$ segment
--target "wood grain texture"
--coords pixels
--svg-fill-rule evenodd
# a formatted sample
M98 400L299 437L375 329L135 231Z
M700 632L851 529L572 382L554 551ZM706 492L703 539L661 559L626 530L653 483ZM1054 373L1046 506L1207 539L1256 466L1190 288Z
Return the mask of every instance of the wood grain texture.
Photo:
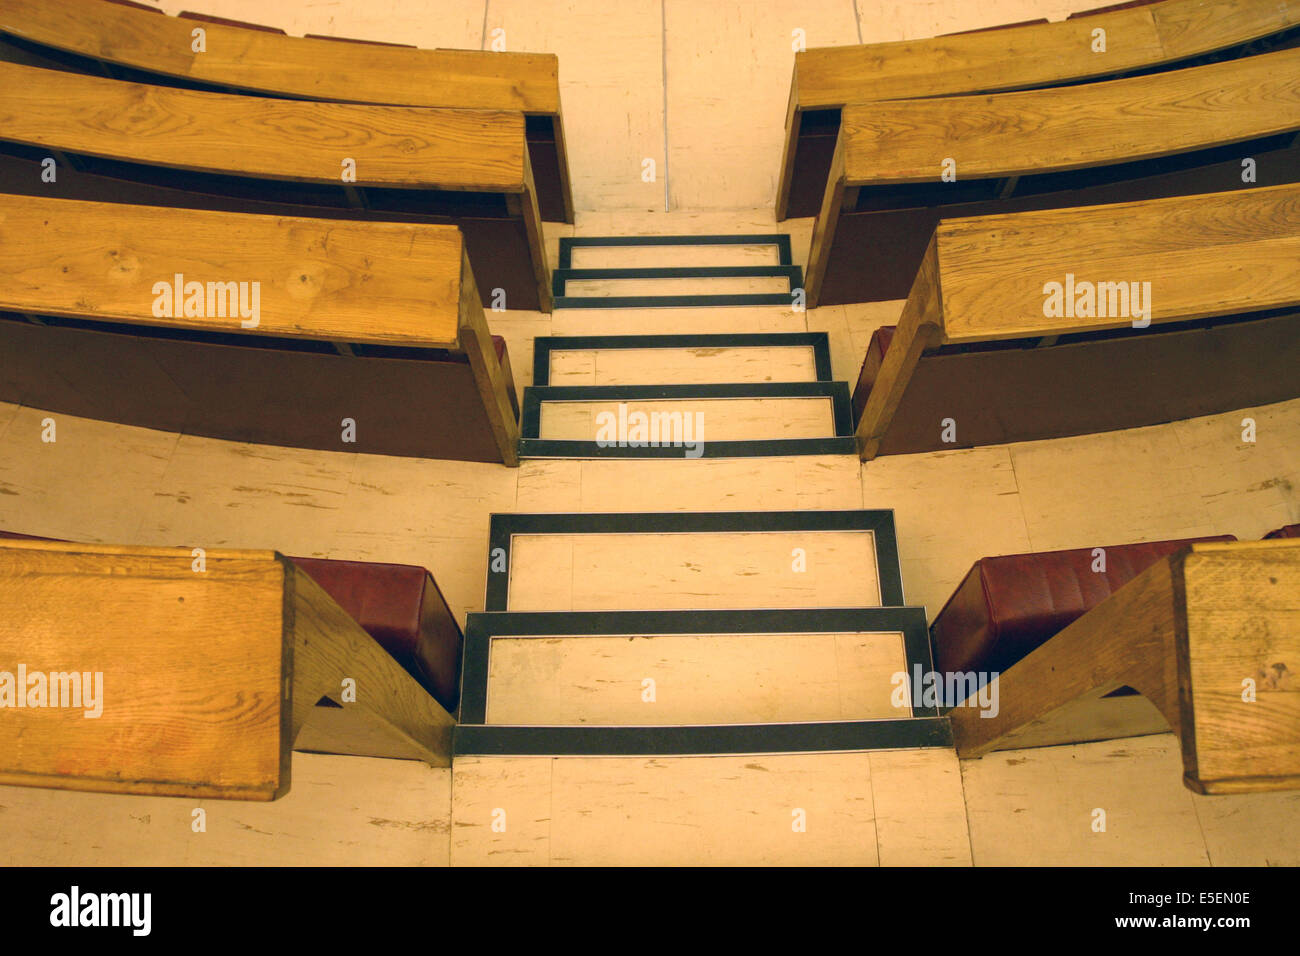
M1187 786L1201 793L1224 793L1300 788L1300 664L1300 544L1299 539L1195 547L1182 561L1183 634L1179 634L1179 677L1184 719L1195 731L1181 736ZM1243 701L1245 680L1254 681L1255 701Z
M884 357L878 377L871 391L855 432L860 458L869 460L875 457L924 349L937 342L940 335L944 307L937 239L932 237L896 328L895 337Z
M0 4L0 31L48 46L126 66L212 84L315 99L432 107L502 109L552 115L559 115L558 58L548 54L417 49L286 36L234 26L161 16L93 0L3 0ZM193 52L191 32L198 25L207 32L205 53Z
M996 716L986 717L975 707L959 706L950 713L958 753L965 758L1041 740L1044 723L1066 727L1074 704L1083 703L1085 715L1096 710L1090 702L1125 684L1138 690L1161 713L1182 743L1185 785L1198 793L1233 793L1300 788L1300 687L1288 662L1300 655L1300 541L1285 540L1196 544L1154 565L997 678L1001 706ZM1090 738L1096 727L1086 721L1077 740ZM1135 713L1143 728L1135 732L1151 733L1148 718ZM1254 683L1255 700L1247 700L1247 680Z
M457 319L460 342L468 358L474 380L503 463L512 467L518 466L518 444L520 430L513 403L513 386L497 357L486 322L468 257L462 247L461 256L459 305Z
M343 677L356 680L356 708L372 719L362 729L395 735L429 764L448 766L452 718L311 579L276 552L205 549L200 567L192 549L8 540L0 550L0 574L7 598L0 610L0 668L0 698L7 712L0 724L0 782L25 786L155 795L274 801L290 789L290 750L297 734L315 714L320 696L338 697ZM79 680L59 675L57 707L52 676L46 700L22 687L28 707L17 708L12 692L22 665L30 673L78 674ZM93 685L95 701L83 698Z
M582 610L693 609L761 607L860 607L881 605L872 532L829 531L825 532L713 532L665 534L554 534L516 535L511 541L509 610ZM796 570L796 548L803 550L803 571Z
M812 346L738 346L733 347L616 348L606 349L553 349L550 354L550 385L708 384L713 383L800 382L817 381Z
M1258 138L1300 129L1300 48L1157 74L1074 86L980 96L946 97L845 106L839 132L844 145L845 180L849 186L939 182L941 160L955 158L959 180L995 178L1077 169L1152 158Z
M5 839L0 845L0 866L444 866L448 865L451 771L414 761L298 753L293 756L293 790L275 802L196 801L162 797L93 793L23 787L0 787L0 806L6 822ZM203 808L206 830L195 832L193 811Z
M287 595L292 600L293 652L293 704L290 740L316 716L318 700L324 695L341 704L345 715L353 708L366 713L367 730L377 724L433 766L449 766L454 719L367 633L307 575L289 563L290 580ZM341 699L342 679L355 680L356 701L350 703Z
M528 165L522 114L512 112L330 103L225 94L133 83L0 62L0 127L6 140L74 153L194 171L294 181L341 184L344 158L355 160L356 187L393 187L517 193L524 190Z
M627 415L644 414L652 424L649 438L665 444L688 438L692 441L766 440L834 437L835 430L832 403L829 398L759 398L655 400L546 401L540 407L540 438L556 440L596 441L607 428L602 428L602 414L606 422L619 420L619 405L627 406Z
M792 94L797 110L840 107L851 103L1021 89L1120 73L1235 46L1276 33L1300 20L1294 9L1275 0L1169 0L1147 7L1116 11L1091 17L932 38L851 46L816 48L797 54ZM1106 29L1108 47L1103 55L1091 51L1092 30Z
M997 714L989 717L978 706L958 706L949 713L959 756L972 757L1019 746L1017 734L1042 720L1060 721L1075 701L1094 699L1128 684L1153 703L1177 733L1181 728L1175 645L1176 611L1174 592L1175 571L1169 559L1151 567L995 679L999 705Z
M0 571L6 597L0 608L0 668L14 675L21 663L31 671L102 673L102 715L87 718L83 707L5 709L0 725L0 783L138 794L273 800L289 788L288 711L290 704L292 623L284 617L287 563L273 553L209 551L205 573L194 572L191 550L9 542L0 549Z
M911 712L892 706L893 675L908 670L901 634L884 632L833 634L665 635L497 638L492 641L486 723L517 725L643 725L722 724L902 718ZM655 681L653 699L647 699L646 679Z
M959 343L1119 328L1131 325L1131 317L1044 317L1045 283L1064 283L1068 272L1079 282L1149 282L1152 324L1267 310L1300 304L1300 185L1281 186L1096 206L944 220L937 229L942 342Z
M187 282L260 282L260 324L246 334L456 349L461 301L473 291L462 284L463 243L457 227L429 224L357 223L48 199L4 195L0 197L0 309L212 331L241 331L239 317L154 317L154 284L183 274Z
M849 104L1032 89L1117 75L1134 70L1155 68L1192 57L1245 44L1281 32L1300 21L1292 6L1270 0L1169 0L1146 7L1112 11L1081 19L1008 26L985 31L873 44L814 48L797 54L791 83L775 210L778 221L786 218L797 168L812 161L799 156L803 110L837 110ZM1093 52L1093 30L1105 30L1106 51Z
M807 309L812 310L819 306L822 287L830 263L833 244L842 209L853 207L856 190L847 185L845 165L847 142L842 133L837 139L829 173L820 209L814 221L804 279Z

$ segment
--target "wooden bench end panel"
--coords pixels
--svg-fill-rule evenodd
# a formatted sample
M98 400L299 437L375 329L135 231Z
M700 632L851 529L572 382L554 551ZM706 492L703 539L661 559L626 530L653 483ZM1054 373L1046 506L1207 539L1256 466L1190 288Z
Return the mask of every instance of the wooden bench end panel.
M1300 788L1300 539L1240 543L1230 546L1195 546L1181 563L1186 615L1179 638L1182 707L1188 724L1182 736L1186 785L1200 793L1225 793Z
M6 595L0 613L0 779L11 784L136 794L273 800L289 787L287 644L284 636L284 560L269 552L214 552L34 542L9 542L0 548L0 586Z

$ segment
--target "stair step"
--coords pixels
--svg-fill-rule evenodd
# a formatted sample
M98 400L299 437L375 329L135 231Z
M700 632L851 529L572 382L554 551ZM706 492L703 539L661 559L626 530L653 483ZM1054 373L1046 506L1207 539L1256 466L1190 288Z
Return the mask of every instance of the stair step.
M575 336L571 337L545 336L534 339L534 386L555 386L734 383L815 381L830 382L832 377L828 337L824 332L792 333Z
M577 386L532 386L525 389L521 415L521 454L533 457L751 457L796 454L852 453L856 448L853 436L851 401L846 382L753 382L732 384Z
M491 516L486 611L636 610L642 608L694 610L748 607L789 608L900 606L904 604L892 510L852 510L848 511L622 513L603 514L495 514Z
M754 756L618 757L460 757L453 765L451 856L452 865L537 864L598 866L657 865L970 865L971 855L961 771L951 748L935 748Z
M520 725L715 725L893 719L938 715L936 710L912 706L909 683L899 684L897 675L931 670L928 632L923 608L871 607L798 610L496 613L470 614L466 629L460 721L467 724Z
M803 286L802 269L792 262L788 235L742 235L738 236L650 236L561 238L558 268L553 271L553 292L556 308L636 308L759 305L792 305ZM776 264L638 266L607 268L574 268L573 249L590 250L601 247L707 247L732 246L747 249L757 245L774 245L778 260ZM708 289L688 293L682 289Z
M574 250L581 249L587 251L602 247L611 247L624 249L642 247L695 247L718 246L729 247L772 246L776 249L778 265L793 265L790 235L783 233L771 234L615 236L597 237L562 237L559 241L559 255L558 268L567 269L575 267Z
M771 241L771 236L755 236L754 241L719 243L691 243L619 245L572 245L568 269L636 268L651 265L662 267L725 266L772 266L793 264L783 257L782 243ZM774 237L784 240L786 236Z

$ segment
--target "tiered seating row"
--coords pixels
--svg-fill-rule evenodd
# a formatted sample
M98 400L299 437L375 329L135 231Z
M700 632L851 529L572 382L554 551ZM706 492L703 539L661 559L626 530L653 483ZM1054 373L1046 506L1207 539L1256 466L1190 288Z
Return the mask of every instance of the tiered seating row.
M504 344L491 341L459 229L441 225L321 221L0 195L0 268L6 276L0 306L11 314L0 325L0 397L58 412L234 440L343 451L517 463L518 418Z
M202 53L194 49L195 20L164 16L152 11L105 2L87 3L74 0L0 0L0 31L25 51L56 58L64 68L134 76L139 70L147 83L171 82L298 99L401 106L510 111L527 116L528 152L536 178L542 215L549 221L574 221L559 94L557 57L549 54L455 50L424 50L389 44L333 42L333 38L302 38L217 18L204 17L205 43Z
M1261 41L1292 31L1300 24L1300 17L1291 6L1267 0L1165 0L1145 6L1123 4L1059 22L1035 22L929 39L812 49L796 54L786 125L786 139L776 203L777 219L817 215L826 186L844 107L854 104L1030 89L1186 66L1207 55L1234 56L1257 51ZM1096 30L1105 31L1105 50L1097 51Z
M1300 355L1300 186L1280 186L1204 196L944 221L934 233L898 325L875 334L854 397L859 448L863 457L1045 438L1140 426L1300 397L1295 371Z
M551 282L522 115L516 112L361 105L274 99L160 87L0 62L0 143L5 154L0 189L21 194L337 218L454 223L464 230L485 304L500 308L551 310ZM59 159L51 180L46 157Z
M1067 87L975 97L952 97L846 106L834 162L814 229L807 270L807 303L811 306L903 298L939 219L1089 205L1291 183L1300 177L1295 137L1300 128L1300 48L1147 76Z

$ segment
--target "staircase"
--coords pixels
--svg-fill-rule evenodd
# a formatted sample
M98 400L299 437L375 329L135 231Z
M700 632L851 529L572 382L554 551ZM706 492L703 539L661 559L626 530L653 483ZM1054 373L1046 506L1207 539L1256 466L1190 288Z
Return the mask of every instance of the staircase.
M912 697L913 681L932 668L925 610L905 605L892 511L864 510L493 514L485 611L467 618L461 709L452 747L457 769L454 826L462 848L482 822L477 801L504 815L525 813L536 827L560 808L541 792L559 784L537 759L626 758L625 779L589 767L577 773L616 791L632 786L637 794L604 807L652 843L663 822L651 808L665 793L639 777L651 769L708 788L733 779L728 757L768 755L736 767L746 775L797 766L798 787L817 781L827 800L870 801L869 754L935 752L920 774L957 781L949 720ZM520 458L690 458L855 455L848 385L832 380L828 336L812 332L639 335L615 334L536 338L533 385L523 395ZM565 239L556 278L557 308L630 308L789 304L801 281L785 235ZM574 268L573 254L654 246L681 258L702 248L726 264ZM738 789L698 812L717 815L724 832L754 810L724 809L730 800L788 803L786 777ZM672 839L659 857L637 851L627 861L750 861L746 822L722 856ZM733 287L710 293L659 294L653 280L786 279L790 288L780 294ZM527 855L534 849L507 831L482 831L478 851ZM843 858L824 847L811 855L781 852L766 861L865 860L865 849ZM684 424L669 437L635 432L638 414ZM702 467L684 463L672 472L691 483ZM627 462L626 481L638 481L637 464ZM766 254L776 263L734 262ZM588 295L576 296L576 281L588 282ZM617 287L628 279L636 284L633 295Z

